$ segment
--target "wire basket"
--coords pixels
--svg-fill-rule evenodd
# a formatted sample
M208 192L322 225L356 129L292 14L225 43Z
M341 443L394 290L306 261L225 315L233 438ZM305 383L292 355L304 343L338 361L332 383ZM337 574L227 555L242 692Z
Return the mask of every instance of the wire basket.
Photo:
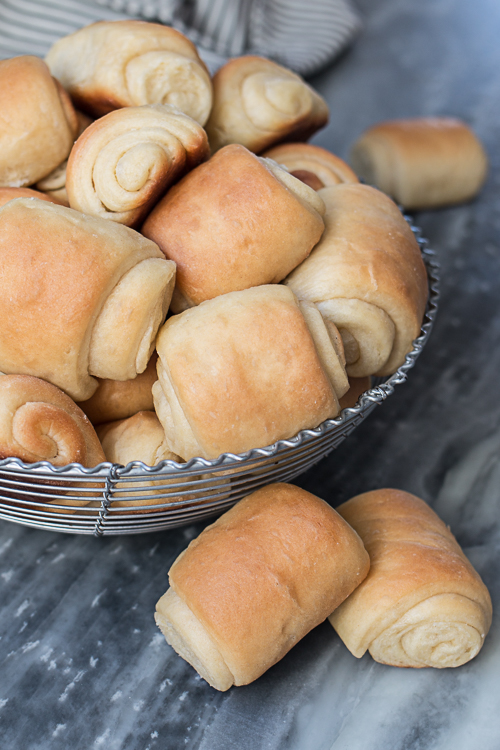
M337 418L328 420L315 429L303 430L292 438L238 455L227 453L214 460L195 458L183 465L167 459L153 468L134 460L125 467L107 462L93 468L85 468L75 463L56 468L46 460L29 465L16 458L0 460L0 518L41 529L99 536L151 532L183 525L220 513L253 491L272 482L287 482L308 469L341 443L366 417L394 391L395 386L403 383L428 339L436 315L439 292L439 265L417 227L413 226L410 217L405 217L410 225L420 247L427 271L429 286L429 297L421 331L403 365L387 379L377 379L372 387L362 394L355 407L343 409Z

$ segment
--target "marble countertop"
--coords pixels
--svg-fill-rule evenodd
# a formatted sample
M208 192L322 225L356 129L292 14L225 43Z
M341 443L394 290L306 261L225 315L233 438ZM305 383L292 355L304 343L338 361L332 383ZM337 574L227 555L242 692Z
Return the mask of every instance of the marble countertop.
M0 525L0 726L1 747L28 750L181 750L499 750L500 740L498 675L500 671L500 629L497 615L480 655L469 664L454 670L406 670L376 664L368 655L358 660L347 651L327 622L315 629L280 662L255 683L221 693L211 689L166 643L152 620L155 602L166 589L169 565L204 524L150 535L98 539L39 531L2 521ZM356 136L371 123L392 117L445 114L461 117L471 124L488 149L492 169L482 195L471 204L416 216L442 264L442 293L436 325L429 342L407 381L335 451L295 482L336 505L357 493L384 486L408 490L427 500L448 523L490 589L495 609L500 604L500 400L498 396L500 361L500 51L498 40L500 4L493 0L357 0L365 18L365 30L351 50L312 82L330 102L332 123L313 140L345 157Z

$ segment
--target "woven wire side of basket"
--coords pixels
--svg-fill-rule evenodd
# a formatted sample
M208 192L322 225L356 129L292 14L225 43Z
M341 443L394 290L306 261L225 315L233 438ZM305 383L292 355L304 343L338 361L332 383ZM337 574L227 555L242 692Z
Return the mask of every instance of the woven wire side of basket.
M354 407L344 409L336 419L328 420L315 429L303 430L291 439L279 441L273 445L239 454L224 454L214 461L196 458L182 464L166 460L152 468L136 460L125 467L107 462L88 470L77 463L58 468L46 461L28 465L16 458L0 460L0 518L42 529L73 533L93 534L97 536L151 532L183 525L220 513L251 492L271 482L291 480L308 469L341 443L371 411L393 393L395 386L404 382L428 338L436 315L439 292L439 265L417 227L406 217L419 244L426 267L429 281L429 297L421 331L403 365L388 379L380 379L362 395Z

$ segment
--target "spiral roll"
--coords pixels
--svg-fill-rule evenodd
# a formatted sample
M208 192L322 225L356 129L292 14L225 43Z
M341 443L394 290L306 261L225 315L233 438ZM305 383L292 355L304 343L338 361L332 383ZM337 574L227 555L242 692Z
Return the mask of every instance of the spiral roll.
M200 58L194 45L180 32L164 25L132 20L94 23L58 40L51 48L46 58L47 65L70 94L77 107L95 117L100 117L117 108L153 104L168 104L174 106L204 126L212 105L212 85L208 70Z
M315 132L327 123L329 112L326 102L295 73L267 59L256 56L244 56L231 60L219 69L213 78L214 92L214 105L206 127L212 152L228 144L237 143L245 146L257 154L276 143L286 140L306 140Z
M344 161L327 150L315 145L304 143L285 143L274 147L264 152L262 156L273 160L285 168L294 176L316 190L342 183L359 183L357 176Z
M0 281L0 371L34 375L57 385L76 400L83 401L91 397L99 384L92 376L106 379L129 380L145 370L153 351L156 333L166 316L175 281L175 263L167 260L157 246L132 229L35 198L19 198L8 203L0 209L0 263L2 270Z
M106 460L103 450L94 429L85 415L73 401L57 387L40 379L27 375L0 375L0 458L16 457L28 463L46 460L57 466L63 466L76 461L86 467L92 467Z
M173 182L209 156L208 143L204 130L193 120L174 108L166 105L123 108L102 117L86 129L73 148L67 165L66 186L70 206L85 213L131 226L139 223Z
M299 298L315 302L323 316L334 323L340 331L344 344L347 374L351 377L391 374L403 363L406 355L411 350L413 340L419 335L426 304L428 288L425 268L418 245L409 227L395 204L381 192L362 184L341 184L318 191L326 206L324 234L312 252L284 281Z
M351 652L359 658L368 650L376 661L400 667L455 667L465 663L478 654L491 623L492 609L489 591L462 551L449 529L423 501L409 493L388 489L382 489L359 495L336 509L359 534L370 556L370 571L364 582L328 619Z

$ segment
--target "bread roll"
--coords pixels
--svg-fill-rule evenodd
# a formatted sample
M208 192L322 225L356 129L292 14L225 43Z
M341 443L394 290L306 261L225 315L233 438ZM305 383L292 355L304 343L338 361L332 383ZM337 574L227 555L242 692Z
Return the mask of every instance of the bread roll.
M357 496L339 507L338 511L361 537L370 556L371 565L369 575L361 585L328 619L351 652L359 659L367 649L377 662L404 667L456 667L470 660L479 652L491 623L491 601L487 588L462 551L449 529L422 500L404 491L381 489Z
M325 231L321 240L307 259L290 274L285 282L299 298L314 301L323 316L334 323L340 331L344 343L348 376L390 375L403 363L406 355L412 348L412 342L420 333L428 292L426 271L418 245L408 225L394 203L379 190L360 184L343 184L318 191L326 206Z
M139 107L128 107L111 112L90 125L74 145L67 164L66 189L71 207L88 214L132 226L139 224L169 186L184 174L209 156L208 141L204 130L197 122L170 105L151 105Z
M437 117L390 121L377 124L366 131L353 145L351 153L351 164L360 177L387 193L407 209L435 208L468 200L476 195L485 181L488 164L486 154L479 140L465 123L451 118Z
M86 467L92 467L106 460L102 447L91 423L75 403L57 387L38 378L27 375L0 375L0 459L16 457L27 463L33 463L46 460L57 466L63 466L76 461Z
M315 145L304 143L286 143L274 147L264 152L262 156L273 160L283 166L294 176L316 190L342 183L359 183L357 176L344 161L327 150Z
M40 200L46 201L60 205L62 204L60 200L50 195L28 188L6 187L0 189L0 207L1 207L10 201L19 198L36 198Z
M22 198L10 202L0 209L0 264L2 269L0 289L0 370L7 373L20 373L36 375L60 387L76 400L88 399L98 387L92 376L125 380L133 378L145 369L152 353L157 330L165 318L174 283L175 264L166 260L157 246L129 228L33 198Z
M33 184L47 175L68 156L78 127L76 114L68 96L60 84L53 78L44 62L33 56L22 56L0 61L0 110L2 114L0 122L0 186L21 187Z
M176 560L169 571L170 588L157 604L155 619L169 643L214 688L224 691L232 685L243 685L252 682L278 661L303 637L326 618L330 610L345 599L365 577L369 568L368 556L358 536L327 503L302 489L288 484L273 484L252 493L202 532Z
M178 108L203 126L207 120L212 104L212 86L209 74L194 45L182 33L164 25L134 20L94 23L58 40L49 51L46 61L53 74L59 79L79 108L97 118L121 107L155 104L168 104Z
M222 294L259 285L279 282L308 255L321 236L324 226L322 216L323 202L314 191L271 162L261 160L242 146L230 145L191 172L169 191L148 217L142 228L143 234L158 244L167 257L177 263L176 287L171 309L177 312Z
M53 171L41 180L36 183L36 188L43 193L54 198L59 202L69 207L69 202L66 190L66 172L68 159L65 159L61 164L56 167ZM93 120L82 112L76 111L78 123L78 130L76 134L75 139L79 137L83 132L93 121Z
M157 355L155 351L151 357L146 369L134 379L122 381L102 379L97 378L98 387L91 398L78 404L94 426L125 419L141 411L154 411L152 387L157 378L156 371Z
M333 382L337 375L339 359L320 314L304 316L292 291L281 285L267 285L219 296L166 321L157 338L159 380L153 387L155 409L165 430L167 443L172 451L186 460L196 456L212 459L225 452L240 453L291 437L301 429L317 427L323 420L337 416L339 410L338 399Z
M259 153L274 144L286 140L305 141L328 122L329 111L325 100L307 84L300 76L270 60L261 57L249 55L230 60L217 71L213 79L214 93L214 103L206 128L213 153L227 144L235 143L242 144L255 153Z
M141 461L149 466L155 466L162 460L167 460L179 461L179 456L169 451L164 441L164 431L154 411L140 411L131 417L97 426L97 433L108 461L125 466L132 461Z

